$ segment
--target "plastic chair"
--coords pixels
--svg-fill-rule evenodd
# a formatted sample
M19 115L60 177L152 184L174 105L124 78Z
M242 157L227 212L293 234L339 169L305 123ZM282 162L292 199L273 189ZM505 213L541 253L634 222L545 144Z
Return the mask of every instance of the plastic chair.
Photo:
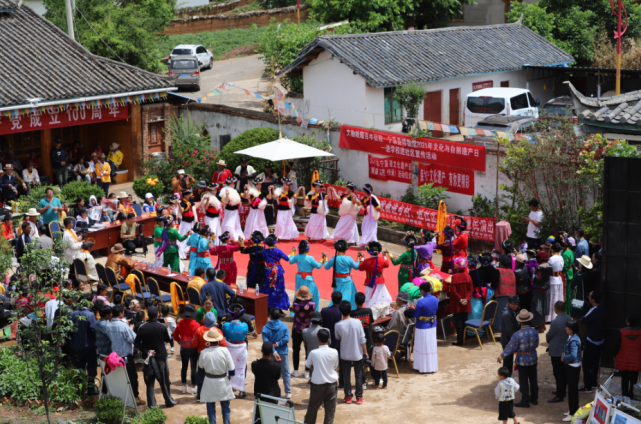
M161 294L158 283L154 278L150 277L147 280L147 282L149 291L155 300L163 305L171 302L171 294Z
M84 282L90 281L89 280L85 262L81 259L76 258L73 262L75 273L76 278Z
M56 221L52 221L47 225L49 226L49 230L52 238L56 239L57 238L62 238L62 231L60 226L58 222Z
M141 216L143 213L142 208L140 204L134 203L132 206L134 211L136 215L137 216Z
M200 298L200 294L199 290L198 290L193 287L188 287L187 290L187 295L189 299L189 303L190 303L196 306L201 306Z
M498 302L493 300L489 302L485 305L481 319L474 319L466 321L465 324L463 339L464 344L466 341L466 334L468 329L474 332L481 348L483 348L479 334L479 330L489 331L492 337L494 344L496 344L492 329L498 307Z
M185 296L181 287L178 283L172 282L170 286L170 294L175 293L175 299L172 294L171 303L175 314L178 315L180 310L180 306L188 303L185 298Z
M395 330L389 330L385 335L384 345L388 347L392 356L390 356L393 361L397 374L397 378L400 378L396 361L395 356L397 352L399 343L400 343L401 337L399 332Z
M135 284L136 298L142 301L151 298L151 295L147 287L144 282L140 282L142 281L138 278L138 275L134 274Z
M119 283L116 272L110 267L105 267L107 279L109 285L112 289L112 297L116 291L124 293L129 292L131 293L131 289L128 283Z

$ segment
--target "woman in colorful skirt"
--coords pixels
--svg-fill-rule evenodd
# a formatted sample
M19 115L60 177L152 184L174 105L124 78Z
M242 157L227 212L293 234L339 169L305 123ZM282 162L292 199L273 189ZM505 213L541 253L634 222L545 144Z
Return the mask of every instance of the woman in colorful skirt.
M398 284L399 290L405 284L412 281L416 276L415 265L417 256L414 247L416 245L417 241L416 237L408 233L403 240L403 242L406 246L406 251L397 258L390 254L390 259L394 265L400 265L400 268L398 272Z
M565 289L565 305L567 314L571 316L572 306L572 301L574 298L574 291L572 288L572 284L574 277L574 272L573 265L575 261L574 250L576 243L574 237L569 237L566 242L565 248L562 254L562 258L564 259L563 278L563 282Z
M163 253L159 252L160 248L162 244L162 237L165 223L167 219L159 214L156 218L156 225L154 229L154 243L155 261L158 265L163 263Z
M357 290L351 276L351 269L358 270L360 264L363 259L362 253L358 251L358 260L355 260L345 254L349 247L346 240L337 240L334 244L336 252L335 256L328 260L324 266L326 270L333 269L332 286L334 290L342 293L342 299L350 302L352 306L352 310L356 309L355 296ZM333 306L331 302L329 306Z
M261 290L264 279L265 264L263 256L264 247L260 245L265 239L261 231L254 231L251 235L248 245L243 245L241 248L241 254L245 254L249 255L249 259L246 276L248 288L254 288L258 287L259 291Z
M181 219L179 229L179 234L184 235L191 230L196 222L197 222L194 201L191 190L188 189L183 191L183 195L180 201L178 210L179 210ZM180 259L189 259L190 248L187 243L181 241L178 244L180 252Z
M416 326L414 342L414 359L413 368L422 373L433 373L438 371L437 346L436 329L437 324L436 317L439 303L437 298L431 294L432 288L430 282L425 282L420 285L420 292L424 297L417 302L413 317L416 319Z
M189 266L190 274L195 276L195 271L198 267L202 267L206 272L208 268L213 268L210 257L210 243L211 231L209 227L206 225L200 228L200 232L196 246L196 251L194 252L192 246L192 255L195 253L195 257L190 260Z
M276 189L275 194L278 203L277 224L276 222L275 234L279 240L293 240L299 237L299 233L293 219L294 203L294 199L298 196L299 192L304 191L304 187L301 186L296 193L290 191L291 187L291 180L284 178L282 180L283 187Z
M383 276L383 269L390 267L386 257L388 251L383 249L379 242L372 241L368 243L367 250L370 257L361 262L359 266L359 270L366 271L365 289L366 299L366 307L370 308L375 305L380 304L391 304L392 299L385 285L385 280ZM382 251L382 257L378 256Z
M231 177L226 180L226 186L221 191L221 197L225 212L221 226L221 232L228 232L233 240L236 240L240 237L244 237L240 221L239 208L241 201L240 195L234 187L237 181L235 177Z
M266 220L264 211L267 205L267 200L271 199L271 195L266 196L261 193L261 186L263 182L262 178L258 177L254 179L255 188L249 188L249 185L245 185L242 197L250 201L250 210L245 223L244 234L245 239L250 239L252 234L256 231L260 231L266 238L269 234L269 229Z
M192 263L195 264L198 256L198 243L201 237L200 233L201 227L199 223L195 223L195 224L192 228L192 235L187 239L186 244L189 249L189 264L188 268L190 272L197 267L192 267Z
M380 203L377 197L373 195L373 187L369 184L364 184L363 191L367 194L360 200L364 213L361 230L362 230L362 236L359 244L361 247L365 247L369 241L377 241L377 224L380 217Z
M415 267L417 276L420 276L423 271L428 268L433 270L434 266L432 260L433 252L436 247L437 243L432 241L432 235L430 231L426 229L421 229L420 234L419 245L415 246L415 249L417 256ZM414 235L414 232L408 232L409 235Z
M174 228L172 228L174 224L173 220L170 218L166 220L162 235L161 247L159 249L159 253L163 255L163 267L171 266L172 272L181 272L181 267L182 263L179 256L179 249L176 243L179 241L185 241L191 233L191 230L184 235L180 235L179 231Z
M287 293L285 289L284 270L280 263L281 260L289 261L288 257L283 251L276 247L278 240L275 234L270 234L265 240L265 244L269 247L262 252L265 263L264 283L261 292L268 295L268 308L279 308L283 310L288 310L290 306L290 301Z
M326 216L329 211L329 207L322 191L324 187L324 182L317 178L312 184L312 190L305 196L305 208L311 208L310 218L305 228L305 235L309 241L324 241L330 237L327 228Z
M320 269L326 260L326 256L324 253L320 263L315 260L312 256L308 255L310 245L307 240L302 240L299 244L299 254L296 256L296 248L292 247L292 252L289 258L289 264L298 264L298 272L295 279L296 283L296 293L302 285L307 286L312 296L312 300L316 306L316 310L320 310L320 295L312 274L314 269Z
M551 248L553 254L549 259L548 263L552 268L552 275L550 278L550 313L546 318L546 322L552 322L556 317L556 313L554 309L554 306L557 301L565 302L563 287L563 283L562 274L564 266L564 261L561 252L563 248L560 243L554 243Z
M217 237L222 234L220 219L220 214L222 206L219 198L217 194L218 188L217 184L210 184L207 192L202 195L201 200L201 205L205 213L204 221L205 225L209 226L211 234L213 235L213 243L216 245L221 244Z
M210 254L214 256L218 256L218 260L215 268L225 270L225 278L223 282L228 285L236 284L237 276L237 265L234 259L234 253L240 250L241 246L235 242L232 242L235 244L228 244L231 237L229 232L225 231L219 237L221 245L216 246L212 246L209 251ZM243 239L239 238L239 242Z
M346 193L340 196L337 193L332 187L333 195L341 199L341 204L339 210L340 218L330 238L335 241L337 240L344 239L351 244L359 244L359 236L356 218L360 210L360 203L354 192L356 188L354 184L349 181L346 186Z

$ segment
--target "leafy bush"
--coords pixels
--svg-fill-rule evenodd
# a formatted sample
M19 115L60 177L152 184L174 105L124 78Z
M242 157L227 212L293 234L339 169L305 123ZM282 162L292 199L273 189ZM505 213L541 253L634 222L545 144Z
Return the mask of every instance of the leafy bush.
M473 206L468 211L469 216L478 217L494 217L496 211L494 203L484 196L479 193L471 198Z
M47 186L37 186L30 188L29 196L21 196L18 201L19 205L20 211L27 212L31 208L38 208L40 201L46 197L45 193ZM67 199L64 194L60 190L58 186L52 186L54 193L54 197L57 197L62 202L66 201Z
M140 415L134 420L134 424L164 424L167 419L167 416L164 411L157 407L151 407L146 409L144 413Z
M187 416L184 422L184 424L209 424L209 422L207 418L201 417L194 415L190 415L188 416Z
M70 207L76 206L76 200L81 197L85 199L86 204L88 204L89 199L92 195L97 197L101 195L105 195L104 191L96 185L92 185L85 181L73 181L75 182L68 183L62 188L61 192L63 197L70 203Z
M151 193L157 200L165 191L165 184L161 181L157 175L147 175L147 176L140 178L134 180L133 187L133 191L139 198L144 200L147 193ZM150 179L154 184L148 184ZM154 182L157 178L159 180Z
M235 154L234 152L276 140L279 138L279 132L273 128L265 127L248 130L231 140L222 150L219 154L219 158L224 160L227 168L233 172L240 163L240 155ZM251 158L250 163L253 168L260 172L269 161L255 158ZM281 177L281 172L277 172L278 164L276 163L274 171Z
M416 123L417 115L418 117L419 108L426 95L426 90L421 86L415 83L401 86L395 89L394 94L394 99L398 101L401 107L405 110L408 123L412 126Z
M444 193L447 191L447 187L434 187L434 183L431 183L422 185L418 189L419 193L417 197L418 199L418 205L421 206L437 210L440 201L444 200L450 197Z
M414 186L410 184L407 188L405 193L399 200L402 202L414 205L419 205L419 200L417 196L414 191Z
M124 415L124 408L120 398L113 396L107 396L98 400L94 406L96 417L99 422L107 424L119 424L122 422Z

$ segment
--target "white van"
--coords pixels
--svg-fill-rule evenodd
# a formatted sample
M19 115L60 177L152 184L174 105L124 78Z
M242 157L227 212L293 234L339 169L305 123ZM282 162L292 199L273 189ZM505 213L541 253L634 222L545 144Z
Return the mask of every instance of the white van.
M465 105L465 127L473 127L480 121L490 116L499 114L508 116L515 115L527 115L538 119L539 113L538 107L540 103L538 99L534 99L530 91L526 89L514 88L486 88L468 94Z

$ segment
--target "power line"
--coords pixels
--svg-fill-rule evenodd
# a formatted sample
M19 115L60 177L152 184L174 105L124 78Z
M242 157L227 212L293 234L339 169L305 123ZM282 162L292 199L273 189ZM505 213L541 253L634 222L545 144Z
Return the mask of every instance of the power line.
M126 63L123 59L118 56L114 50L104 41L85 17L76 4L76 9L80 14L81 16L89 26L92 30L99 38L103 43L104 45L108 47L111 51L121 62Z

